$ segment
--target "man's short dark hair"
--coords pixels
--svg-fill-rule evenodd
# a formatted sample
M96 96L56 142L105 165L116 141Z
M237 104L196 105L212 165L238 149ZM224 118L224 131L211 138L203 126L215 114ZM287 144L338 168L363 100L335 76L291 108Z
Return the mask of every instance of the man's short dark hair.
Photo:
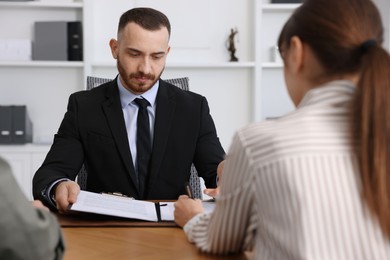
M129 10L122 14L119 21L118 30L118 35L128 23L133 22L137 24L143 28L147 30L158 30L162 28L162 27L166 27L168 31L169 37L171 32L171 28L169 20L166 15L159 11L151 8L141 7L143 8L134 8Z

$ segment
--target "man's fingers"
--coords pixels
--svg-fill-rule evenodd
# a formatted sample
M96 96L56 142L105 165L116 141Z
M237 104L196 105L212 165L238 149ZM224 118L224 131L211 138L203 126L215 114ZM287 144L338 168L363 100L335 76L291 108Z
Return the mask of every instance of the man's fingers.
M76 183L76 186L72 185L68 190L68 202L71 204L75 203L77 199L78 193L79 195L80 189L79 187Z
M55 197L57 205L57 209L61 212L64 212L68 210L69 205L76 202L80 189L78 184L72 181L67 181L60 183L57 187L55 192L56 196Z

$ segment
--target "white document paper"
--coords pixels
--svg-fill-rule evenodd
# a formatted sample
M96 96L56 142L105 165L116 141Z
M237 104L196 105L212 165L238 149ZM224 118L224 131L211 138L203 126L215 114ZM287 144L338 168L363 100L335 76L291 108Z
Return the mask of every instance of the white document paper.
M84 191L80 191L80 193L77 198L77 202L72 205L70 209L75 211L95 213L106 215L137 219L157 222L158 219L154 202L142 201L124 197L101 194Z

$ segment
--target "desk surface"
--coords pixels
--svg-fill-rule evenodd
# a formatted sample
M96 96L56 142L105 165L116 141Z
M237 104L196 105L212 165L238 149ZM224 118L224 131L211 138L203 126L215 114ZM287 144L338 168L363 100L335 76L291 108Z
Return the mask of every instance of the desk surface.
M67 247L64 260L88 260L111 259L121 260L122 259L211 259L248 259L246 255L218 256L214 256L200 253L194 245L188 242L184 233L180 228L170 227L92 227L73 228L69 227L63 229Z
M100 227L95 224L91 226L68 225L63 218L59 218L61 224L66 223L62 228L66 243L66 250L64 260L87 260L114 259L118 260L125 259L179 259L248 259L247 255L216 256L200 253L194 244L189 243L182 229L178 227L170 226L146 226L141 222L141 226L137 225L111 225Z

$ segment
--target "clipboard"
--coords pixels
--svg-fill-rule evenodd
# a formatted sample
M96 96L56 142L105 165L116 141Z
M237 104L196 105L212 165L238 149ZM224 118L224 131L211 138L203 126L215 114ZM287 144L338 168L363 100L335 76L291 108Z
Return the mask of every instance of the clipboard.
M93 228L96 227L163 227L179 227L172 221L163 221L155 222L124 218L98 214L81 212L74 212L70 214L62 214L57 212L55 214L59 223L62 228L77 227Z
M173 222L173 218L162 217L160 207L168 206L168 204L164 203L148 201L136 200L129 197L119 196L115 194L102 194L85 191L80 191L76 202L69 207L71 211L96 214L130 219L154 222L169 221Z

